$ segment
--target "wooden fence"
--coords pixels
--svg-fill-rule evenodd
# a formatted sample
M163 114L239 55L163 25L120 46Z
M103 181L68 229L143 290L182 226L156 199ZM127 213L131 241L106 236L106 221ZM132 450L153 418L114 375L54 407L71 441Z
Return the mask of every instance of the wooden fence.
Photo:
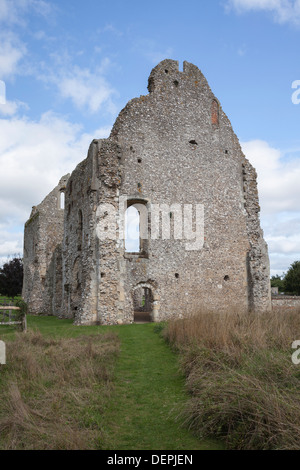
M2 321L0 321L0 326L3 325L7 326L14 325L21 325L23 333L27 331L27 323L26 314L23 315L22 319L18 320L16 320L16 312L22 310L18 307L12 306L7 305L5 306L0 306L0 320L2 315Z

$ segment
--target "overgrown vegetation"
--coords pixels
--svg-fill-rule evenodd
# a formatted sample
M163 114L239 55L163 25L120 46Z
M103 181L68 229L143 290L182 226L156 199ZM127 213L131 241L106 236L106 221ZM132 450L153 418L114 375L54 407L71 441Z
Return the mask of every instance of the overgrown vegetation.
M271 277L271 287L278 287L278 292L280 293L284 293L285 288L284 283L284 275L280 276L281 275L275 275Z
M187 425L196 432L200 438L215 437L224 439L230 449L299 449L300 435L300 366L294 365L291 359L292 350L291 345L294 340L300 339L300 311L288 312L277 312L243 315L236 313L220 314L208 312L201 312L183 320L171 321L165 331L166 338L181 354L183 368L187 378L187 386L192 397L182 413Z
M300 261L294 261L291 265L287 272L282 274L281 276L277 275L271 277L271 287L278 287L278 292L290 295L300 295Z
M0 296L0 305L1 309L0 312L0 316L1 328L6 327L5 323L14 322L20 322L20 323L12 326L14 330L14 328L21 331L26 331L26 317L28 310L28 306L26 302L21 298L17 297L13 299ZM19 307L19 310L10 310L9 306ZM8 308L4 310L3 307L7 307Z
M0 339L7 343L7 365L0 368L0 388L1 398L0 421L0 449L54 449L159 450L224 449L223 443L213 439L200 441L184 427L177 417L188 396L184 388L184 377L179 367L178 358L170 349L159 333L163 326L156 324L97 326L74 326L72 320L28 315L28 333L20 335L11 327L5 326L0 329Z
M286 274L284 278L284 287L286 292L289 292L298 295L300 295L300 261L295 261L291 266Z
M28 310L28 306L26 302L22 299L16 299L14 303L16 307L19 307L20 309L16 314L16 321L22 321L27 314Z
M19 256L12 259L6 262L0 269L0 294L6 296L13 298L21 294L22 290L23 278L23 259Z
M66 450L89 449L101 449L105 444L105 432L102 421L103 410L110 398L112 387L113 363L119 348L118 336L110 332L103 334L83 335L77 338L47 338L37 331L30 331L26 334L17 333L14 341L7 342L7 364L0 369L1 406L0 411L0 449Z

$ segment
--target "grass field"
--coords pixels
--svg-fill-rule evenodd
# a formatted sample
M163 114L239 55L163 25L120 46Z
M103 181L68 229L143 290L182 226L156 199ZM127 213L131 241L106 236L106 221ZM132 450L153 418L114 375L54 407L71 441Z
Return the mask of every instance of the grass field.
M300 366L292 363L292 343L300 338L300 311L288 311L241 315L237 313L220 314L209 312L200 312L186 319L169 322L165 335L168 340L179 352L191 397L183 413L186 424L202 439L212 436L222 439L230 449L285 449L300 450Z
M0 410L0 449L129 449L172 450L219 449L224 445L212 439L198 439L182 425L182 421L178 418L184 407L188 397L185 391L184 377L179 368L177 356L173 353L164 340L156 331L159 327L153 324L110 326L75 327L70 320L60 320L54 317L40 317L28 316L28 334L18 334L10 327L0 327L0 338L7 343L7 365L0 368L0 391L2 397L6 397Z

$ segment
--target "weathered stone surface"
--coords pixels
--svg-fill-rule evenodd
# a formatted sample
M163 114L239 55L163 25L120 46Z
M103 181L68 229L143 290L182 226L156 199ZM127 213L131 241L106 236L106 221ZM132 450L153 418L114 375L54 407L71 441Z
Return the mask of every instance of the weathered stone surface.
M65 192L66 184L70 175L63 176L58 185L38 206L34 206L29 219L25 224L24 243L24 271L23 296L28 303L29 309L32 313L54 312L57 313L56 307L53 303L53 297L61 296L62 286L55 284L57 291L56 293L53 287L50 292L48 286L53 283L53 278L55 269L51 269L58 245L62 242L64 230L64 210L60 205L61 192ZM58 307L61 308L61 300Z
M281 310L281 311L285 309L300 309L300 296L289 296L279 295L277 296L273 296L272 299L272 306L274 310Z
M130 101L120 113L108 139L94 140L91 144L86 159L77 166L70 177L66 178L64 224L62 229L62 214L54 212L59 223L47 217L48 207L56 204L52 200L61 189L60 184L34 211L26 225L24 260L25 265L24 296L33 311L44 311L75 319L76 324L120 324L134 321L134 293L139 288L151 290L152 318L157 321L184 315L202 307L220 310L227 308L266 310L271 308L268 253L260 225L256 173L241 151L240 145L228 119L199 69L186 61L181 73L176 61L164 60L151 71L148 84L149 94ZM177 207L202 205L204 209L204 246L200 249L187 250L186 240L173 236L169 239L153 238L153 226L148 240L142 240L140 254L125 253L122 231L122 211L118 210L123 199L127 199L127 205L140 204L146 211L145 221L153 222L155 204L169 205L169 216L172 226ZM99 238L99 223L104 232L112 227L112 207L115 211L116 239ZM56 236L49 236L54 223Z

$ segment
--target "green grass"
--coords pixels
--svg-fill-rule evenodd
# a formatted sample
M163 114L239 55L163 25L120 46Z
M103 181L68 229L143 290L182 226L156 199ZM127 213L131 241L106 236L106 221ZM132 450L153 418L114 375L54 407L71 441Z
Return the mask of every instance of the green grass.
M82 327L74 326L71 320L60 320L54 317L40 317L28 316L28 329L38 329L45 337L62 338L75 338L82 335L92 335L111 331L118 335L121 342L120 353L116 361L112 389L109 398L101 408L101 416L92 416L91 420L98 423L101 428L102 448L110 450L178 450L216 449L224 448L221 443L213 440L200 441L188 430L184 427L178 418L188 398L185 391L184 378L179 369L178 359L159 334L155 332L157 325L149 324L114 326L88 326ZM14 331L8 327L1 327L0 332L0 340L9 341L14 338Z
M115 375L115 388L109 408L105 411L106 419L109 424L108 433L108 449L127 450L131 449L140 450L182 450L215 449L223 448L221 444L213 441L199 441L186 429L182 425L178 418L179 414L187 399L184 387L184 379L178 368L177 358L158 334L154 332L156 325L152 324L142 324L111 327L114 332L118 332L121 342L121 353L117 363Z

